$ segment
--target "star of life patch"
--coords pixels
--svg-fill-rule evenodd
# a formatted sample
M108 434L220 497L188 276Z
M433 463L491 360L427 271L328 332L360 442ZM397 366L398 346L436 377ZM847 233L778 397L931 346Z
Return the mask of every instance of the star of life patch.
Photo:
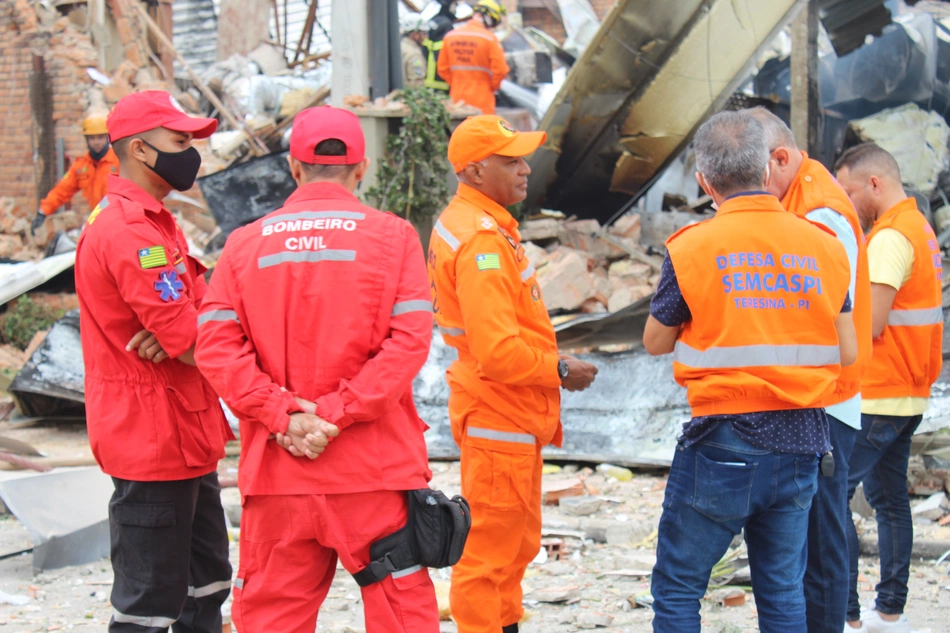
M500 270L501 268L499 254L493 253L483 254L476 255L476 263L479 271L492 270Z
M160 294L161 300L165 302L176 301L181 298L184 287L183 283L179 278L177 272L173 270L169 271L167 270L160 273L158 280L154 284L154 290Z
M147 269L159 267L167 265L168 261L164 247L159 245L138 249L138 256L140 265L142 269Z

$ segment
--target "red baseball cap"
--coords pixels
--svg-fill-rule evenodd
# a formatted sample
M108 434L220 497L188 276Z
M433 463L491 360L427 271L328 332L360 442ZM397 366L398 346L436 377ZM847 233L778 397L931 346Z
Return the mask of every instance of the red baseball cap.
M328 106L320 106L306 109L297 114L294 120L290 140L290 154L296 159L308 164L337 165L351 165L361 162L365 157L365 140L359 119L355 114L347 110ZM315 149L322 141L336 139L342 141L346 147L346 156L315 156Z
M190 117L172 95L164 91L151 90L133 93L121 99L114 107L108 117L106 123L111 143L115 141L157 128L162 127L178 132L192 133L195 138L207 138L217 130L217 120L212 118Z

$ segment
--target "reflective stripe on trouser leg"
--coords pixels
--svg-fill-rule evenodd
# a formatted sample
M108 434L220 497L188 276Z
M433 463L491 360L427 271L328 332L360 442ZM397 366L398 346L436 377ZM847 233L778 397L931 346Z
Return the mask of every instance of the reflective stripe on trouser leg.
M502 431L471 426L468 426L466 432L469 437L484 439L502 442L532 445L536 443L536 439L533 435L526 433Z
M232 570L229 560L228 537L217 474L213 472L201 478L192 530L191 562L190 566L191 576L188 591L189 598L186 602L177 626L190 631L218 631L221 626L221 606L230 594Z
M541 460L539 446L528 454L488 450L462 441L462 494L470 501L473 523L462 559L453 569L450 597L453 617L464 633L497 633L502 627L520 619L522 612L520 582L527 566L536 555L540 544L540 476Z

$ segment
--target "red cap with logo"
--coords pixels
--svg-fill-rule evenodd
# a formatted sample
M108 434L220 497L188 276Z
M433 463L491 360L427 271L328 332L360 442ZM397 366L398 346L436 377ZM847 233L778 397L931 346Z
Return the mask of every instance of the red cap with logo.
M297 114L294 120L290 141L290 153L295 159L308 164L337 165L351 165L361 162L365 157L365 140L358 117L348 110L325 106L306 109ZM346 156L329 156L315 155L315 149L321 142L331 139L341 140L346 146Z
M106 123L111 143L112 142L161 127L177 132L192 133L195 138L207 138L217 129L217 120L212 118L190 117L172 95L164 91L153 90L133 93L121 99L114 107L108 117Z

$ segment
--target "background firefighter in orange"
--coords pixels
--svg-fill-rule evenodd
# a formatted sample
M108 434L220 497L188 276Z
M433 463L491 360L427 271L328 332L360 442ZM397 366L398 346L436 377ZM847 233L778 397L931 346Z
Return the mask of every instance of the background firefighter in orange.
M539 552L541 532L541 448L550 443L561 446L560 389L583 390L591 384L598 370L591 364L558 353L555 334L543 302L535 272L521 245L517 222L504 207L525 200L529 168L523 157L535 151L546 137L544 132L519 133L500 117L481 115L462 122L450 139L448 155L460 182L458 191L435 225L430 243L429 272L436 321L447 343L458 350L459 359L446 371L450 389L449 412L454 438L461 448L462 492L471 505L472 526L462 558L452 571L451 608L460 633L512 633L523 615L521 581L527 566Z
M34 234L44 223L47 217L51 215L61 206L70 200L77 192L81 191L91 211L105 197L107 176L119 174L119 161L110 145L106 124L107 113L88 113L82 124L89 152L76 160L64 176L40 203L37 213L33 221L31 230Z
M452 102L464 102L478 108L485 114L495 114L495 93L509 73L502 46L490 29L496 28L505 12L505 8L494 0L482 0L474 7L475 15L466 24L449 32L443 40L443 47L438 59L438 73L449 85Z

